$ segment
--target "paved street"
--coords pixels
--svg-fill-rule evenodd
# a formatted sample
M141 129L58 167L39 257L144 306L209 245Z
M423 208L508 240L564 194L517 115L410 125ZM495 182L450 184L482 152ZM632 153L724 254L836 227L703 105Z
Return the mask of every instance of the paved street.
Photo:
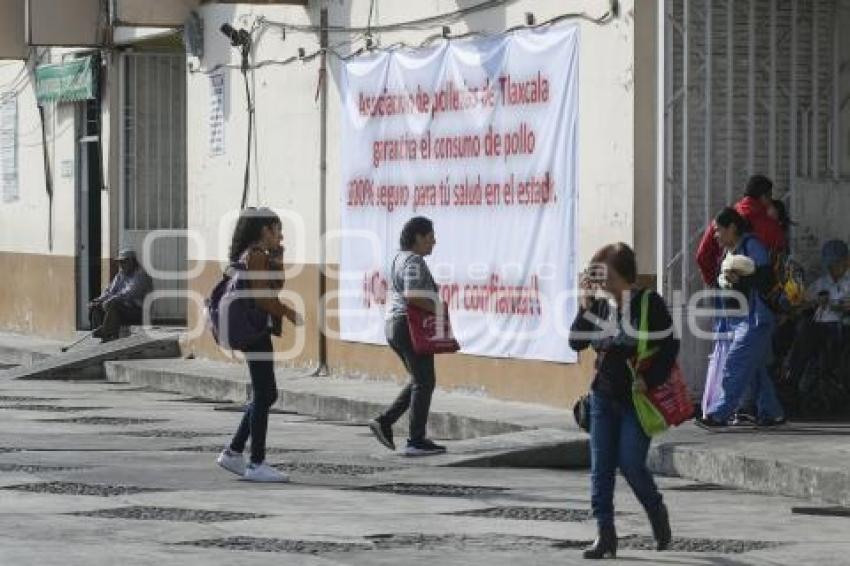
M583 471L436 468L394 456L377 446L364 427L288 414L272 414L269 436L270 460L293 474L290 485L246 484L214 465L215 452L225 443L240 416L232 409L176 395L99 382L32 382L1 380L0 393L0 566L198 565L321 564L389 565L410 564L582 564L578 549L594 536L594 525L588 518L587 474ZM792 514L792 506L814 506L808 502L721 489L667 477L661 480L671 511L678 551L660 554L647 550L649 527L621 479L617 505L622 563L726 565L747 564L850 564L850 518Z

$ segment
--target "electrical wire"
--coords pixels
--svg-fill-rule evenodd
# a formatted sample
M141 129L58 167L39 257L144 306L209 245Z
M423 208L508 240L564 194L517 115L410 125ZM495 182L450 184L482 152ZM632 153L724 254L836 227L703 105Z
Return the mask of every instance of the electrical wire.
M477 4L446 13L419 19L389 24L362 27L354 27L329 25L324 29L329 32L349 32L368 33L418 29L429 29L437 25L455 22L471 14L488 10L515 2L518 0L486 0ZM295 24L273 21L261 16L258 20L261 25L267 25L296 31L311 32L323 32L322 26Z
M573 20L582 20L598 25L608 24L615 19L615 13L610 9L598 17L584 12L574 12L561 14L537 24L521 24L500 32L471 31L459 34L445 36L441 33L429 36L419 43L415 44L399 41L385 47L379 46L363 46L347 54L341 54L337 49L344 46L353 45L362 40L371 38L371 33L375 31L385 31L399 29L418 29L409 26L419 26L462 16L474 12L492 8L516 0L492 0L452 12L433 17L382 26L352 27L328 26L328 31L341 31L358 32L358 36L337 43L325 49L320 49L302 56L294 56L281 60L265 60L252 64L251 69L258 69L268 66L285 66L298 62L308 62L319 57L325 52L342 61L346 61L366 53L377 52L389 52L400 49L412 49L431 46L436 41L442 40L447 41L460 40L472 37L493 37L524 30L550 27L564 21ZM254 23L252 30L269 26L278 27L304 32L321 32L321 26L307 26L268 21L264 17L260 17ZM190 69L191 73L211 74L225 68L241 68L233 64L218 64L209 69Z

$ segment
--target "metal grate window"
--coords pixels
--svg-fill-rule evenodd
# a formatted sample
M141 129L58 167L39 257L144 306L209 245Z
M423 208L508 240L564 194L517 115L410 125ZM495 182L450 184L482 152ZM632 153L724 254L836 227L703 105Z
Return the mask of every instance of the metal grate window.
M186 63L183 54L161 54L142 53L126 55L124 133L124 146L125 230L183 229L187 228L186 129Z
M741 0L718 2L711 0L665 0L665 117L664 264L664 293L669 299L677 290L685 300L703 286L694 258L698 241L709 221L722 207L740 199L748 176L759 172L774 179L776 196L787 196L798 190L799 179L827 179L839 174L835 134L839 113L836 84L845 65L837 48L840 2L833 0ZM696 340L687 331L683 334L682 357L690 375L702 376L710 343Z

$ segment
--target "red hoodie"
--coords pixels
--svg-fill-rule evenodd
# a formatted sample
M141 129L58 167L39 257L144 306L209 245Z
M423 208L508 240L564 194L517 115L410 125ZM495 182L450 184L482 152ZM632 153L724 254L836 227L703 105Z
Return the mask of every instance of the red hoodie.
M786 246L785 236L781 224L775 219L769 216L766 208L760 200L747 196L735 203L734 207L740 215L750 223L754 235L772 252L784 250ZM706 229L699 244L696 255L696 261L704 282L709 285L715 285L723 255L721 247L714 236L714 222L712 221Z

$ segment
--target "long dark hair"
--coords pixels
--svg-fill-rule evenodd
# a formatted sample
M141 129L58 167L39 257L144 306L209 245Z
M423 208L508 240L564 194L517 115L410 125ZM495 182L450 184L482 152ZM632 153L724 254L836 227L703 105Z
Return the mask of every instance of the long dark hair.
M607 245L597 251L593 256L591 260L591 264L603 264L617 272L627 283L634 284L637 279L637 269L636 256L634 250L629 246L622 242Z
M259 208L249 207L242 211L236 224L233 235L229 253L229 258L231 262L237 262L246 249L260 239L263 227L282 226L281 218L271 209L264 207Z
M720 211L714 219L716 224L724 228L727 228L732 225L735 225L739 236L751 231L751 224L732 207L726 207Z
M416 242L416 235L426 236L434 231L433 223L429 218L418 216L420 217L414 217L407 221L402 230L400 237L400 250L407 251L411 250Z

